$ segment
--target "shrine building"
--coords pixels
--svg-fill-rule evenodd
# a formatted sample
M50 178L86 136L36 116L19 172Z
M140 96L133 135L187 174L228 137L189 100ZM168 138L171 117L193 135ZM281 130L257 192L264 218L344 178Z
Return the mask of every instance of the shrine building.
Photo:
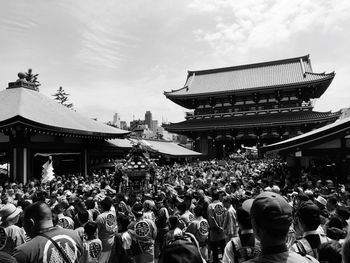
M8 87L0 92L0 164L7 164L8 175L0 179L21 182L25 183L32 178L41 179L42 165L48 160L48 156L53 156L53 165L55 174L87 174L95 159L103 158L110 155L104 153L106 140L125 137L129 132L109 126L81 115L75 111L64 106L39 92L35 85L24 78L22 73L17 81L9 83Z
M336 73L314 73L311 64L309 55L300 57L260 63L213 69L194 71L188 71L185 84L182 88L164 93L167 98L179 105L192 111L187 113L184 121L177 123L173 123L163 126L167 131L185 135L193 140L195 150L200 152L208 158L225 157L242 146L261 146L274 143L305 133L333 122L340 116L341 112L319 112L313 110L315 99L320 98L330 85Z

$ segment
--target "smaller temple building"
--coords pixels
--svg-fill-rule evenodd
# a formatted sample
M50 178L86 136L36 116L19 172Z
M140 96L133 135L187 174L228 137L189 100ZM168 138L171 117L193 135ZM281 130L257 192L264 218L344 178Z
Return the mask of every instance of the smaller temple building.
M307 171L312 177L323 180L330 179L337 184L341 183L349 187L350 185L350 117L344 117L331 124L322 127L301 135L279 142L265 146L260 148L261 153L267 155L273 155L277 154L285 158L289 167L291 168L295 176L300 176L302 171Z
M50 98L40 93L33 83L27 81L22 74L17 74L20 78L15 82L11 82L5 90L0 91L0 162L8 164L9 175L7 179L14 181L26 183L31 178L41 179L42 165L46 162L49 156L53 157L54 172L57 174L79 174L83 175L87 174L94 157L92 153L96 156L99 152L103 152L103 147L105 140L119 138L124 138L129 132L106 125L89 118L85 117L74 111L62 105Z
M335 73L317 73L313 72L309 55L294 58L223 68L194 71L188 71L185 84L182 88L164 93L167 98L181 106L193 111L187 113L184 122L172 123L164 127L167 131L184 135L192 139L194 143L194 150L199 151L208 158L225 157L242 146L254 146L259 147L293 137L307 132L333 122L340 116L340 112L317 112L313 110L314 100L321 97L333 80Z

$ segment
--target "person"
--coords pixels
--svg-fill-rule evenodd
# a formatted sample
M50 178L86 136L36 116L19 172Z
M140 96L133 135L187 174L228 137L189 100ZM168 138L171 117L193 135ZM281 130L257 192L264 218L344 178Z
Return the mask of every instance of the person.
M174 215L169 217L168 222L169 226L169 230L164 236L163 242L161 246L161 250L163 250L168 243L172 240L174 240L175 236L178 236L182 234L182 230L180 229L178 225L179 225L178 216L177 216Z
M349 232L342 246L342 258L344 263L350 263L350 232Z
M208 242L209 226L208 222L203 216L203 207L199 205L200 206L195 206L194 211L194 215L195 217L193 221L191 221L186 231L187 232L191 233L196 239L198 241L200 252L204 260L208 260Z
M225 234L225 238L226 242L227 242L232 239L232 238L237 236L237 232L238 228L236 217L236 211L233 207L232 202L232 198L229 196L224 196L223 199L223 204L227 211L223 227Z
M282 196L276 193L270 192L261 192L254 200L250 209L251 220L254 234L261 244L261 254L254 258L245 262L248 263L252 263L267 262L272 263L276 262L291 263L302 263L319 262L311 256L306 256L304 257L297 253L292 251L288 251L286 240L292 220L292 208Z
M342 263L341 244L338 243L340 242L332 241L330 242L324 243L320 245L319 252L319 260L320 262L335 263Z
M142 248L142 253L135 256L134 258L136 263L154 263L154 244L157 232L156 224L151 220L143 217L143 205L137 201L132 208L132 212L134 215L136 220L129 225L128 228L134 239L139 243Z
M86 239L83 243L84 251L83 258L81 262L90 263L98 263L101 256L102 247L102 243L101 240L96 237L97 225L97 223L93 222L87 222L84 226L84 231L86 238Z
M132 238L130 233L128 230L128 226L130 223L129 217L127 215L120 213L117 217L118 229L118 233L115 234L115 239L114 244L109 261L109 263L119 262L128 263L134 263L132 255L137 253L139 253L134 251L134 247L137 245Z
M52 213L50 208L45 202L35 202L24 209L24 228L27 234L31 237L30 241L15 248L14 252L14 256L18 263L23 263L34 262L38 263L55 262L67 262L76 263L80 262L81 257L83 253L83 247L82 242L78 234L73 230L65 229L54 226L52 220Z
M101 208L102 212L101 214L97 216L96 221L98 229L98 237L102 242L102 251L100 261L102 263L108 262L114 242L114 236L117 231L116 217L115 213L111 211L112 203L112 199L107 196L100 203Z
M295 231L304 237L295 242L290 249L302 255L307 254L316 258L318 258L318 252L321 244L325 243L330 241L330 239L316 230L319 228L321 222L320 215L320 211L319 207L310 200L301 203L297 209L295 216Z
M206 262L202 257L200 252L198 243L195 237L191 233L187 232L180 231L179 235L175 235L169 242L162 251L159 259L159 263L204 263Z
M237 220L240 231L238 237L233 237L226 245L224 252L223 259L223 263L237 263L242 262L255 257L260 254L261 250L259 241L255 239L252 227L250 214L249 213L250 207L253 199L249 199L243 202L242 206L237 209Z
M24 230L16 225L18 222L21 212L21 210L14 205L9 203L1 207L0 212L1 223L0 226L0 232L5 237L0 239L0 250L9 254L12 254L15 248L16 247L26 242L26 235Z
M63 228L68 229L74 229L74 223L73 219L68 216L66 216L64 215L65 209L62 204L57 204L52 211L53 211L53 213L57 215L58 220L57 225Z
M156 199L156 206L157 210L156 215L156 219L155 223L157 228L157 235L155 243L155 257L159 257L162 244L163 244L165 235L169 230L167 222L168 222L169 214L168 210L164 204L165 199L164 199L160 196L159 195Z
M219 262L219 248L223 254L225 246L225 235L223 227L224 222L226 214L225 208L222 203L219 199L219 193L216 189L212 193L212 203L209 204L208 209L208 221L210 229L209 237L209 241L210 245L212 251L213 263Z
M180 203L177 206L179 218L179 223L181 224L180 228L185 231L188 226L193 219L194 219L194 215L187 209L186 208L186 204L184 201Z
M84 211L79 211L77 215L78 217L79 224L80 226L78 228L74 229L78 234L81 238L82 241L84 241L84 236L85 232L84 227L89 221L89 214L87 210L82 210Z

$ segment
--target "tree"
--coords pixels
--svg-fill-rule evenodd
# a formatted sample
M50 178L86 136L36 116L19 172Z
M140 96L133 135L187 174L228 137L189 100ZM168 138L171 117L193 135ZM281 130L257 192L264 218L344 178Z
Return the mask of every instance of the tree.
M33 84L34 84L36 89L39 90L39 88L37 88L41 85L40 83L37 79L39 75L40 74L34 74L32 73L32 69L30 68L29 67L28 72L24 73L25 75L25 79L29 82Z
M68 108L73 109L73 105L72 103L68 103L68 98L70 94L66 93L64 89L60 86L56 93L52 95L56 101L65 106Z

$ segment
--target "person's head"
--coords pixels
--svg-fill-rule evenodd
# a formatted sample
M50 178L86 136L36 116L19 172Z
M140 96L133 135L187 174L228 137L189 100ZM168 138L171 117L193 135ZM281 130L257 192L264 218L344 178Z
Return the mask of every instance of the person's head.
M89 215L88 211L84 210L82 210L78 212L78 219L81 225L83 225L89 221Z
M238 225L239 225L240 229L246 230L247 229L252 229L251 217L250 216L248 211L244 210L244 208L243 207L239 207L236 212Z
M184 202L182 202L177 205L177 209L178 209L180 214L182 214L186 212L186 203Z
M85 202L86 208L89 209L94 209L95 207L95 200L91 197L89 197Z
M32 238L36 236L43 229L45 229L53 226L52 217L52 213L50 208L46 203L42 202L35 202L35 203L28 205L24 211L24 228L27 234Z
M292 218L292 208L284 198L278 194L271 192L263 192L256 197L253 202L250 210L251 220L254 232L257 238L260 240L263 247L270 246L285 244L287 235L291 224Z
M108 196L104 198L100 203L100 205L103 211L109 211L111 208L113 202L111 198Z
M20 215L22 211L14 205L10 203L3 205L0 209L0 217L2 222L7 225L12 225L17 223L19 219Z
M196 206L195 206L193 211L196 218L197 217L203 216L203 212L204 212L203 206L199 205L198 205Z
M95 236L97 228L97 223L90 221L89 222L85 224L84 229L84 231L87 237L90 238Z
M119 214L117 217L118 231L120 232L124 232L126 231L129 224L130 224L130 220L128 216L123 214Z
M305 202L300 203L300 204L296 211L295 218L296 220L295 225L297 229L296 230L301 232L310 231L316 230L319 226L321 222L320 214L320 210L318 206L311 201L310 200Z
M65 209L63 205L60 203L56 205L55 205L52 211L54 213L58 215L63 213Z
M329 212L330 212L334 211L337 207L337 205L338 201L336 197L331 197L327 200L326 207Z
M341 251L342 247L340 243L335 241L330 241L332 242L327 242L320 245L319 252L319 256L318 258L319 262L336 263L342 263L342 256Z
M137 202L133 205L132 210L132 212L136 218L138 218L142 217L143 213L143 207L142 203L138 202Z
M220 195L218 189L217 191L216 189L212 191L212 200L219 200Z
M229 196L224 196L223 199L223 203L224 207L228 209L231 205L232 203L232 198Z
M178 217L176 216L170 216L168 220L170 230L172 230L176 228L178 224Z

